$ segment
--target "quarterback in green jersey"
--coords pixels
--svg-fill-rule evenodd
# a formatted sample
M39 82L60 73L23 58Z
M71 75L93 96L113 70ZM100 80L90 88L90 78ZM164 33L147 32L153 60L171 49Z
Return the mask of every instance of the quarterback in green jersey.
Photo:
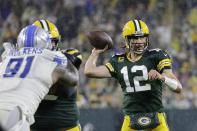
M165 116L164 109L162 102L162 91L165 86L164 85L168 86L173 92L180 93L182 88L181 84L172 71L172 61L169 55L164 51L160 49L148 49L149 41L149 29L145 22L141 20L134 19L127 22L124 26L122 33L122 35L126 42L126 47L128 51L124 53L120 54L116 54L104 65L96 65L97 60L100 54L107 50L107 46L104 50L99 50L94 48L86 63L84 72L88 77L103 78L113 77L120 83L123 93L123 102L122 106L124 115L124 120L121 131L135 131L139 130L158 131L169 131L166 120Z

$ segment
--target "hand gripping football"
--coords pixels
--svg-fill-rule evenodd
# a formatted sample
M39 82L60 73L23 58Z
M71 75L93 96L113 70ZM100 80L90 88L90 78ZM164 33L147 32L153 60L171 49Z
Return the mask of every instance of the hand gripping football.
M103 31L91 31L93 32L89 32L87 35L89 41L91 45L97 49L103 49L107 46L105 45L108 45L108 49L111 49L113 45L113 42L111 38L108 34Z

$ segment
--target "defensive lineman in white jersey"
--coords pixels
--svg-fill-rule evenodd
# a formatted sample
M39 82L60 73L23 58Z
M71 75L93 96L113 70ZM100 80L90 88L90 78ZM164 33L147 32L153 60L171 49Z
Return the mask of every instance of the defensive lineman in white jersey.
M48 92L51 85L58 81L68 84L72 86L76 85L78 80L78 74L76 69L67 59L63 54L56 52L50 50L52 47L48 33L42 29L38 27L30 25L23 29L20 33L17 40L18 48L17 50L10 50L7 54L0 67L0 123L6 130L11 131L30 131L29 127L34 121L33 116L41 101Z

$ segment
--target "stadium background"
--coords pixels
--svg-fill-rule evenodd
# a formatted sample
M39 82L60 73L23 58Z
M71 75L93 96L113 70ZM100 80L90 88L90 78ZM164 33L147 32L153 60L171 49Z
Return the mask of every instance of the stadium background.
M121 30L124 24L131 18L138 18L144 20L149 27L151 32L150 39L150 47L158 47L166 50L173 56L173 70L183 85L183 93L179 95L174 94L167 89L163 92L163 102L167 110L167 116L169 121L169 125L172 131L197 131L197 15L197 0L111 0L0 0L0 53L2 53L2 43L7 42L16 43L16 39L19 32L23 27L39 19L48 19L56 24L60 32L62 39L61 48L73 47L79 49L82 53L84 59L80 73L80 84L79 89L78 104L81 110L81 115L82 131L104 131L104 129L110 131L118 131L122 122L121 109L120 111L122 94L118 83L112 79L104 80L89 79L83 75L84 64L92 49L85 36L86 32L94 30L105 30L112 38L116 47L120 48L125 44L121 37ZM109 52L101 56L99 63L102 63L108 60L107 58L114 52L109 50Z

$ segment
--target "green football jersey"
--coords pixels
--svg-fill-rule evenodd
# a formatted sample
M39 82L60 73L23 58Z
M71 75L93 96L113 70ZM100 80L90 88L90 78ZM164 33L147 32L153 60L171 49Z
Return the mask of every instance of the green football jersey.
M77 96L77 92L76 88L67 88L61 91L62 95L50 97L47 98L42 101L35 115L35 123L31 128L36 130L39 129L39 130L40 131L40 129L67 129L72 128L78 125L79 123L79 110L76 103ZM54 100L48 100L54 98ZM62 92L66 92L65 94Z
M171 63L172 63L171 59L168 54L164 51L160 49L152 49L144 52L142 56L139 60L134 62L128 59L126 52L125 54L118 55L114 55L106 65L106 66L111 74L111 76L118 80L121 86L123 93L124 97L123 98L123 111L125 115L128 115L132 113L153 112L162 112L163 110L162 99L162 91L163 85L161 81L157 80L152 81L148 80L148 72L152 69L156 70L161 73L165 69L171 69Z

